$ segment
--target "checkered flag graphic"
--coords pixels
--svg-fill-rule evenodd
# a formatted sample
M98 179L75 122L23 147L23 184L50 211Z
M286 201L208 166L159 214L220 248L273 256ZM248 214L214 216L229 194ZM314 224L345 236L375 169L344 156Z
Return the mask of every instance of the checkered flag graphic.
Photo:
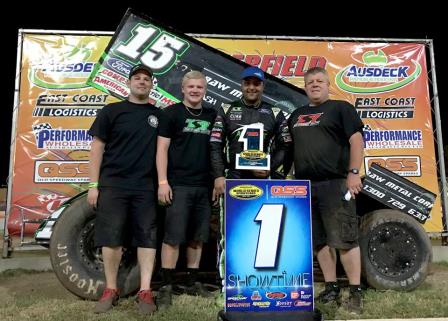
M370 126L371 125L365 124L363 127L363 131L371 131L372 130Z
M34 135L35 135L36 145L38 145L38 135L41 130L48 129L52 129L52 126L48 123L41 123L39 124L33 124L32 127Z
M33 132L34 134L38 134L38 132L44 129L52 129L52 126L48 123L41 123L39 124L35 124L32 126Z

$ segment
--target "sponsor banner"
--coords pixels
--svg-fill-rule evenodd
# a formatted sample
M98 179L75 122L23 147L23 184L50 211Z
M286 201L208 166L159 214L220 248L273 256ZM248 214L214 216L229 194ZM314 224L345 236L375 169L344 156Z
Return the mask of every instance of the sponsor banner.
M420 223L424 223L429 217L437 195L399 176L375 163L373 163L370 167L363 182L363 193L368 195L384 204L397 209L417 219Z
M421 176L421 164L419 156L413 156L402 155L400 156L380 156L364 157L364 161L365 167L368 170L372 164L376 164L389 170L400 176L407 177L417 177Z
M87 132L100 109L106 104L117 101L117 99L86 84L88 78L110 39L108 36L66 35L62 32L57 34L22 33L19 102L16 123L16 131L13 162L10 188L12 192L8 222L8 231L12 236L20 234L21 220L21 213L28 219L46 218L64 201L86 189L88 180L87 167L90 146L92 139ZM27 224L25 233L30 234L37 228L37 224Z
M229 311L248 311L313 310L313 280L310 211L310 181L288 180L226 180L225 219L226 232L225 287L226 294L225 309Z
M338 41L320 41L293 39L257 39L215 38L211 36L199 38L203 42L247 63L258 66L269 73L299 87L304 88L304 74L309 68L317 66L327 69L330 80L330 98L347 101L353 104L362 120L370 129L365 151L366 157L384 157L392 155L418 156L420 160L419 175L407 175L411 181L438 195L440 193L437 174L436 153L434 146L434 129L432 123L430 95L429 97L425 45L417 43L356 42ZM443 230L441 201L438 197L431 212L431 218L427 220L424 226L427 232L439 232ZM295 126L311 126L318 125L318 115L310 115L301 119ZM416 174L412 169L408 174Z
M206 76L208 88L203 105L218 107L221 103L241 98L239 75L243 67L238 61L258 66L282 82L268 75L265 99L289 112L302 104L302 100L291 100L290 93L297 99L297 92L292 86L303 88L303 74L310 68L316 66L324 67L329 72L331 98L349 101L354 105L365 124L369 126L374 138L366 148L366 157L384 157L394 155L420 157L420 175L409 175L409 180L439 195L430 101L429 97L425 47L417 43L337 42L295 40L216 38L191 38L159 25L143 16L129 15L125 26L115 38L119 43L109 48L111 54L104 54L102 64L95 67L112 37L103 35L68 35L63 32L56 34L22 34L19 99L13 162L10 188L12 193L8 230L13 235L20 232L20 211L24 211L26 217L34 219L48 216L51 212L38 201L37 196L58 195L62 198L76 195L87 186L82 183L34 183L35 160L88 160L89 140L60 140L63 130L87 130L104 104L118 101L118 97L125 97L128 91L125 82L130 69L136 62L144 62L155 69L154 89L151 93L150 100L164 107L180 100L181 77L191 69L202 70ZM439 232L443 230L440 198L438 198L424 227L429 232ZM36 137L34 125L51 124L53 138ZM318 121L313 115L296 126L315 125ZM99 79L95 88L85 83L91 74ZM396 139L396 132L413 131L411 137ZM126 44L130 43L136 44L134 59ZM229 59L221 53L229 55L236 59ZM27 232L32 232L33 226L29 225ZM44 144L40 149L38 138ZM152 42L148 43L148 35Z

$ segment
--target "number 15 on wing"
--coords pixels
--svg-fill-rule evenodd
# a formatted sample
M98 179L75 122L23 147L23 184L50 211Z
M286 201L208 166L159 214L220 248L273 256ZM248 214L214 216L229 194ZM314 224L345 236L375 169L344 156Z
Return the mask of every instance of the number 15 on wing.
M270 155L268 155L263 151L264 141L264 125L261 123L256 123L248 125L242 127L242 130L238 141L243 143L243 152L236 154L236 161L235 168L238 169L263 170L270 170Z

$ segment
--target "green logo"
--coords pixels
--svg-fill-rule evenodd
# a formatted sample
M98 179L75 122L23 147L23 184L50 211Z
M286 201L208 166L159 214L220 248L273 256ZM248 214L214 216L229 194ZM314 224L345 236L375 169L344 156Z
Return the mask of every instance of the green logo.
M210 130L208 129L211 123L207 121L204 120L190 119L187 118L185 122L186 122L186 127L184 127L183 132L189 132L209 135L210 134Z
M352 64L342 69L336 76L336 83L339 88L350 93L363 94L381 93L391 91L405 86L411 83L417 79L421 73L422 68L418 62L412 60L414 69L412 73L409 72L410 66L406 65L401 65L392 67L388 67L390 58L380 49L376 53L372 50L367 52L362 55L362 59L364 66L359 66ZM376 86L372 83L384 83L384 85Z

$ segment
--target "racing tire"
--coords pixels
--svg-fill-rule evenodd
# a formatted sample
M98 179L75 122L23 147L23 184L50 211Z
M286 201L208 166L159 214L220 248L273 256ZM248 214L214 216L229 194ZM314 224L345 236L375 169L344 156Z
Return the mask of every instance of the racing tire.
M101 249L94 247L93 239L96 215L92 208L87 204L87 193L75 199L63 212L62 212L55 225L50 242L50 258L53 269L57 277L64 287L71 292L81 298L91 300L97 300L101 295L105 287L104 267L101 254ZM121 296L127 296L135 292L139 286L139 270L137 262L136 249L124 249L122 258L119 269L117 281Z
M362 276L371 287L382 290L385 289L408 291L415 289L424 281L428 273L430 263L432 260L432 248L429 238L421 224L411 217L399 211L390 209L382 209L368 213L361 218L360 233L360 244L362 267Z

